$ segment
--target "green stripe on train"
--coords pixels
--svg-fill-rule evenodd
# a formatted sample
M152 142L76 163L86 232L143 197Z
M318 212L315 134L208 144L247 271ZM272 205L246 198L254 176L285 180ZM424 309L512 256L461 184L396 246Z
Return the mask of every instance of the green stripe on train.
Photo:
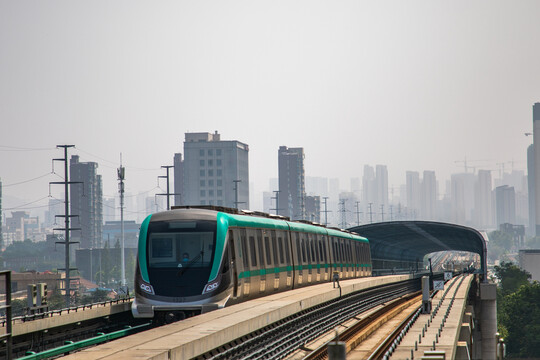
M238 276L239 279L252 277L270 274L293 271L293 266L284 266L282 267L278 267L262 269L258 269L254 270L241 272ZM367 268L371 266L368 264L333 264L332 266L329 264L318 264L316 268L311 265L300 265L294 266L294 270L307 270L317 268L328 268L333 267L337 268L346 267L360 267Z

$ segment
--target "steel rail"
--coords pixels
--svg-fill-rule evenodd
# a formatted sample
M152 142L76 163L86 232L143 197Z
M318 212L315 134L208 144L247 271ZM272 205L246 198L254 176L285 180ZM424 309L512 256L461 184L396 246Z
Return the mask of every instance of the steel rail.
M377 310L368 316L360 320L355 324L341 333L339 335L339 341L349 342L356 334L370 324L380 320L395 309L413 299L418 297L419 291L417 291L392 301L385 306ZM335 341L335 338L326 342L304 357L303 360L320 360L328 358L327 349L329 343ZM413 311L412 315L414 315Z
M404 282L384 285L350 294L305 310L252 333L197 357L197 359L210 359L214 360L231 359L281 359L340 324L369 309L419 289L419 279L412 279Z

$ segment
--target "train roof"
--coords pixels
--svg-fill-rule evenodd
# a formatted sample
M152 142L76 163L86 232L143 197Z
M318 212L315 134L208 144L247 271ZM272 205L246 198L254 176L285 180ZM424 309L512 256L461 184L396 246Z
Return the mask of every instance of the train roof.
M303 220L296 221L284 216L269 214L262 212L245 210L216 206L207 206L201 205L199 206L173 206L172 210L182 209L201 210L209 210L226 214L230 226L239 226L252 227L261 226L265 228L287 230L308 232L313 233L331 236L354 239L360 241L368 241L366 238L347 230L325 226L321 224Z

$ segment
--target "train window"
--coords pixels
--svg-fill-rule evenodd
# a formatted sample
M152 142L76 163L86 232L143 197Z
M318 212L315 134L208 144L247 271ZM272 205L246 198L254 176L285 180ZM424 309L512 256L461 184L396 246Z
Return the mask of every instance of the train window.
M272 261L271 260L270 243L270 240L268 236L265 236L264 239L265 248L266 256L266 263L267 265L271 265Z
M301 239L302 257L303 261L305 264L308 260L306 254L306 242L304 238Z
M297 254L299 262L302 263L302 260L301 251L302 253L300 240L297 236L296 246L297 248Z
M314 260L317 264L319 261L319 254L317 248L317 240L316 238L311 241L312 254L314 257L313 261Z
M240 233L241 245L243 262L244 268L247 269L249 268L248 256L247 247L247 241L246 230L241 228Z
M319 254L320 260L321 262L325 262L326 260L324 255L323 248L324 236L321 241L320 239L319 242Z
M283 264L284 262L284 252L283 243L283 239L280 235L280 237L278 237L278 244L280 264Z
M286 235L285 239L284 240L285 253L286 257L286 262L287 264L291 264L290 250L289 246L289 242Z
M264 267L264 260L263 247L262 230L257 230L257 243L259 251L259 260L261 268Z
M276 235L274 230L272 230L271 233L272 250L274 263L274 266L278 266L279 262L278 261L278 257L277 244Z
M257 265L256 249L254 248L256 247L255 243L255 239L253 236L249 236L249 243L251 259L251 265L254 267L258 266Z

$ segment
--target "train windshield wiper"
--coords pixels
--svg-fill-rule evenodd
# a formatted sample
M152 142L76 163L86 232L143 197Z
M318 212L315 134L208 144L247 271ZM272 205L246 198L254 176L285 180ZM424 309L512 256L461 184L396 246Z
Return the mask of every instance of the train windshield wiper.
M182 268L178 271L177 275L178 277L182 276L185 271L188 268L204 256L204 251L201 250L201 251L196 257L189 261L186 265L182 265Z

